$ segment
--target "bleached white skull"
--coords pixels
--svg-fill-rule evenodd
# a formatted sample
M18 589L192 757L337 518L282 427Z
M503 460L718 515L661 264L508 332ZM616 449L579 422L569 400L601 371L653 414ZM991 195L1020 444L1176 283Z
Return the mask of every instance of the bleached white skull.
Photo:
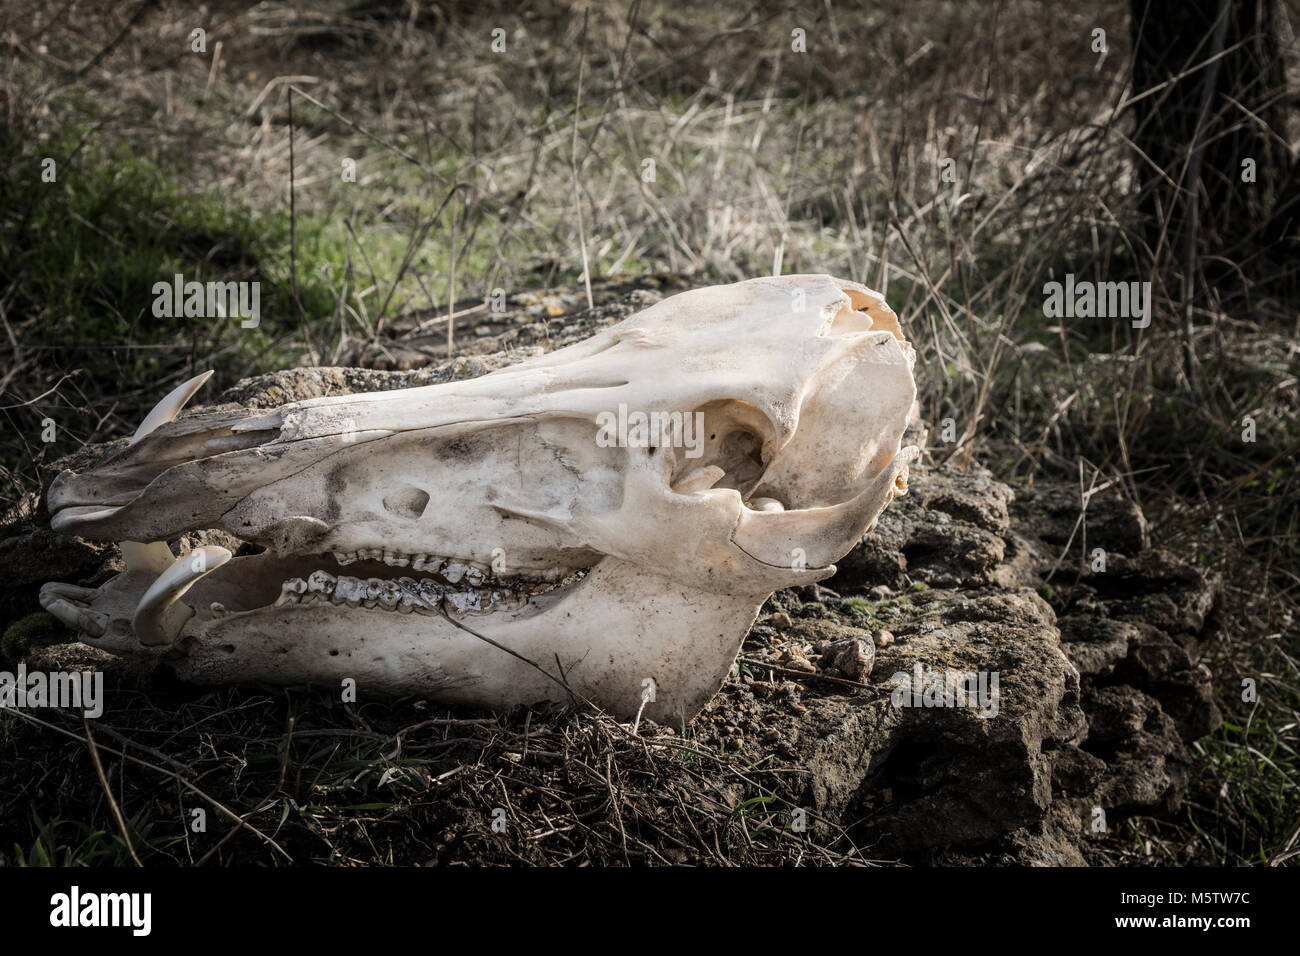
M880 295L862 286L822 275L759 278L675 295L580 343L465 382L301 401L272 410L205 411L173 420L206 375L175 389L145 421L128 447L84 474L61 473L47 495L55 530L122 541L127 570L95 591L52 582L42 589L42 605L98 647L170 664L182 678L199 683L356 681L359 692L398 693L497 708L546 700L588 699L615 713L674 720L694 715L719 688L762 602L776 589L823 580L905 485L913 448L899 449L914 398L913 351ZM174 558L165 541L200 529L221 529L267 550L242 558L210 545Z

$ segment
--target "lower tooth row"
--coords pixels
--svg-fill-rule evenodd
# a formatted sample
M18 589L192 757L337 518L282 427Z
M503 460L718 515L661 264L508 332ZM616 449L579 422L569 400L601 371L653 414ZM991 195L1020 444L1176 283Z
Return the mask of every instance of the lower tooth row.
M280 607L292 604L326 602L340 606L379 608L407 613L417 610L428 612L436 611L444 599L450 610L460 614L485 612L502 609L516 609L526 602L527 598L505 589L457 589L426 579L417 580L407 577L395 581L375 578L363 579L343 575L337 577L318 569L305 580L297 577L284 582L275 606ZM471 576L467 573L462 576L469 582Z

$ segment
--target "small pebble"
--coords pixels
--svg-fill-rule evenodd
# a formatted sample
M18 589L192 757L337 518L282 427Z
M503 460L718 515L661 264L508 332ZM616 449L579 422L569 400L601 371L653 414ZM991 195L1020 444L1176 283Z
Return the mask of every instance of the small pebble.
M863 682L870 674L874 663L875 649L871 642L861 639L853 639L848 641L835 657L834 665L847 679Z
M817 667L808 660L804 655L794 648L787 648L778 657L778 663L787 669L812 674L817 673Z

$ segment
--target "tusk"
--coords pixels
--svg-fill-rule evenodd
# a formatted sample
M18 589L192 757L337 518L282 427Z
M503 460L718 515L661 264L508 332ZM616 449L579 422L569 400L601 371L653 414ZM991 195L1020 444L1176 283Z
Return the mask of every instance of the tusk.
M174 560L149 588L141 599L132 621L133 630L142 644L156 646L169 644L180 632L184 625L195 612L188 605L175 603L199 579L228 562L232 556L230 551L222 547L209 545L198 548Z
M137 429L127 447L137 444L164 423L172 421L189 400L212 375L214 371L210 370L179 385L158 402ZM165 542L155 542L145 543L124 541L119 543L126 566L126 571L146 571L160 575L169 568L174 560L170 549ZM90 517L98 517L99 512Z
M146 417L137 429L127 447L135 445L163 424L172 421L189 400L212 375L213 371L209 370L179 385L165 396Z
M880 513L892 498L906 492L904 472L908 464L919 456L919 449L908 445L854 498L836 506L786 511L744 509L732 537L735 545L757 561L776 567L792 567L793 556L799 556L808 569L826 568L847 554L874 525Z

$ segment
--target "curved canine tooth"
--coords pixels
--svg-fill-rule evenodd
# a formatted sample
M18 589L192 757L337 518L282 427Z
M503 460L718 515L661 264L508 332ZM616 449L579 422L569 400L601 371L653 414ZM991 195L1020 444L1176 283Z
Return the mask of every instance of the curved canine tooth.
M169 568L160 574L142 597L132 620L133 630L141 643L150 646L169 645L195 611L187 605L177 602L196 581L227 563L232 557L231 551L218 546L204 546L175 559Z
M750 502L749 507L753 510L761 512L781 512L786 510L783 504L778 499L763 497L755 498Z
M128 444L128 448L142 440L164 423L172 421L188 401L212 375L213 371L209 370L179 385L165 396L153 409L139 426Z

